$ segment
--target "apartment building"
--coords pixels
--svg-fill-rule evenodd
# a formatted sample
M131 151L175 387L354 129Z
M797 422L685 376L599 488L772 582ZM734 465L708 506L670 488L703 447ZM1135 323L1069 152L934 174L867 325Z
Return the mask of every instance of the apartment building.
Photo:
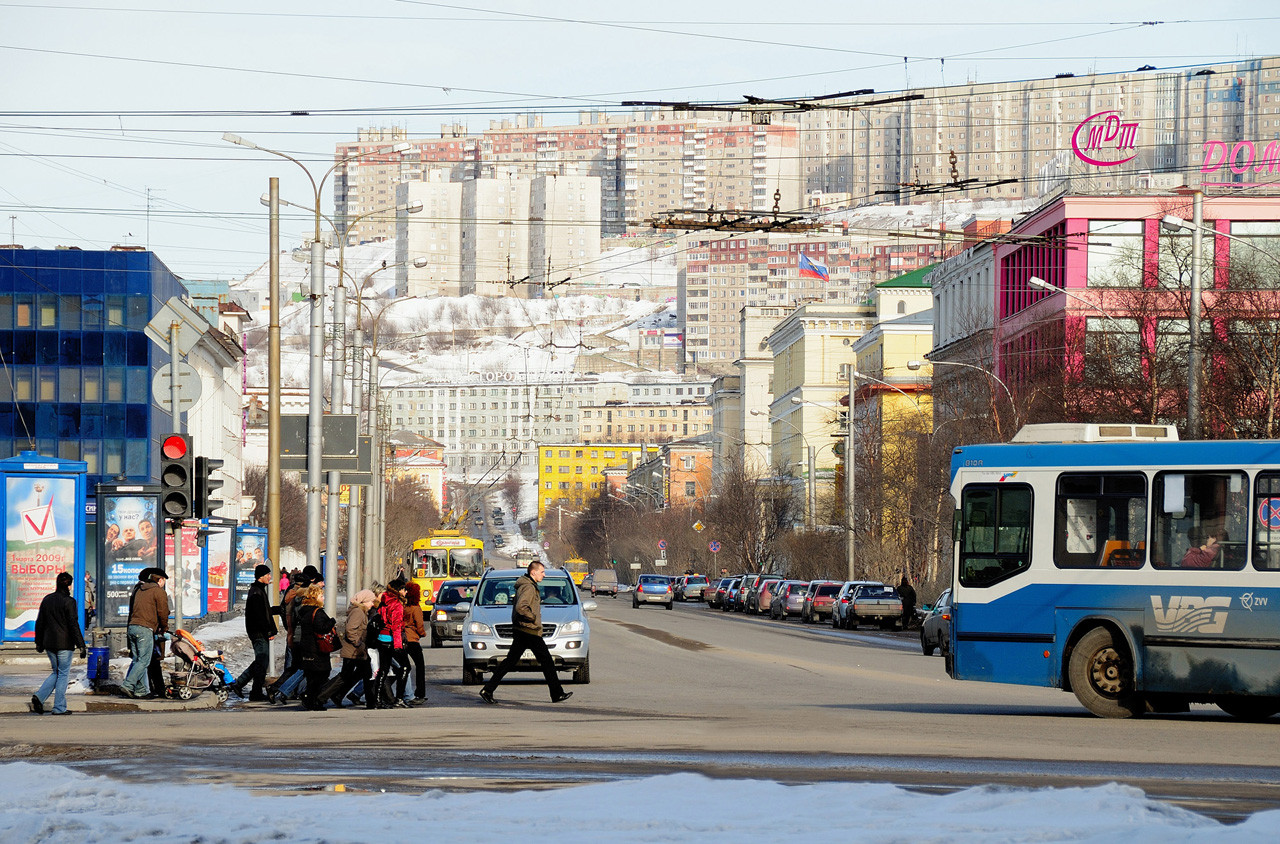
M537 447L538 517L540 521L556 508L562 508L566 511L578 512L595 496L607 489L605 477L606 470L620 470L629 471L649 457L657 453L656 447L637 444L590 444L566 441L542 443Z
M581 440L590 442L637 443L649 442L660 443L696 436L709 435L711 430L711 408L704 399L689 398L676 403L634 403L626 401L608 402L602 405L584 405L580 408L581 424Z
M601 233L600 215L601 203L601 179L597 176L570 174L549 174L533 177L531 184L528 215L530 227L528 246L531 298L550 297L556 286L582 276L594 276L599 270L597 263L600 255Z
M403 155L372 155L356 158L337 168L334 195L336 217L342 223L360 213L394 204L397 182L421 181L432 169L445 169L458 181L484 177L493 170L514 171L527 177L575 172L601 180L600 229L606 236L646 227L649 218L676 209L713 207L765 211L777 204L784 212L802 207L799 156L799 127L791 122L758 127L745 120L691 115L663 110L649 110L623 115L583 112L577 125L544 126L540 114L491 123L489 130L473 134L458 125L442 126L439 138L409 138L403 129L361 129L356 140L337 144L334 157L339 161L395 143L408 142L413 148ZM352 229L354 242L388 238L395 232L393 223L371 218Z
M463 282L463 184L450 180L449 172L442 170L431 170L426 173L423 180L402 183L397 186L395 203L402 207L421 202L422 210L414 214L398 213L395 219L396 255L396 296L460 296L466 293Z
M453 381L422 382L394 387L386 391L391 426L439 441L447 447L444 456L451 476L474 481L487 473L494 475L512 472L528 474L535 470L537 443L547 441L574 441L579 435L579 407L584 404L593 406L627 396L629 385L621 380L560 374L530 378L514 373L487 373Z

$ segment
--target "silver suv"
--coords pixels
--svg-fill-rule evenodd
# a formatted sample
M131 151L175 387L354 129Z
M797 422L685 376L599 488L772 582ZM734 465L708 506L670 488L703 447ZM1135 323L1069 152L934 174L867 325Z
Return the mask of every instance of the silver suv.
M473 601L465 607L467 613L462 626L463 661L462 684L477 685L482 684L484 672L493 670L506 656L512 641L512 604L515 598L515 581L525 573L525 568L486 570L475 588ZM566 570L548 568L539 587L544 640L558 670L573 672L572 683L590 683L589 648L589 626L585 614L598 608L594 601L580 601L577 590ZM532 654L525 653L515 671L541 671L540 667Z

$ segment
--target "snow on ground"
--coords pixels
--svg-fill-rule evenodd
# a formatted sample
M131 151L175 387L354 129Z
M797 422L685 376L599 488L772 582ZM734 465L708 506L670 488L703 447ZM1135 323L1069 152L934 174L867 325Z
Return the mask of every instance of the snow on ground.
M370 793L329 791L294 795L263 794L223 785L127 783L82 773L65 766L16 762L0 764L0 841L89 844L145 841L154 844L186 844L190 842L384 842L420 829L434 843L514 840L566 844L649 842L775 842L801 839L870 842L1018 842L1035 841L1158 844L1198 842L1274 842L1280 811L1262 812L1234 827L1204 817L1148 799L1139 789L1113 784L1090 788L1032 789L978 787L946 795L920 794L891 785L833 783L793 786L761 780L712 780L696 774L678 774L551 790L510 793Z

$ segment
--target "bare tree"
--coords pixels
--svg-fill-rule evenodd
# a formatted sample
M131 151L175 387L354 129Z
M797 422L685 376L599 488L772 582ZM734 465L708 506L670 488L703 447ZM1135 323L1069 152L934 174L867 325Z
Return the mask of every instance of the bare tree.
M280 546L301 549L306 547L306 495L295 473L284 473L281 480L281 507ZM267 517L266 468L258 466L248 466L245 471L244 482L244 494L261 502L250 518L249 523L265 527Z

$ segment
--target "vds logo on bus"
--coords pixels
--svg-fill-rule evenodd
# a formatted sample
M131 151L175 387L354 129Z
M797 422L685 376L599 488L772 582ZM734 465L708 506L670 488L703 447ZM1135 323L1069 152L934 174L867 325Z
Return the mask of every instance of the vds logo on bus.
M1156 627L1160 633L1223 633L1231 600L1229 597L1216 597L1204 598L1192 596L1169 596L1167 607L1162 604L1161 596L1152 595L1151 599Z

